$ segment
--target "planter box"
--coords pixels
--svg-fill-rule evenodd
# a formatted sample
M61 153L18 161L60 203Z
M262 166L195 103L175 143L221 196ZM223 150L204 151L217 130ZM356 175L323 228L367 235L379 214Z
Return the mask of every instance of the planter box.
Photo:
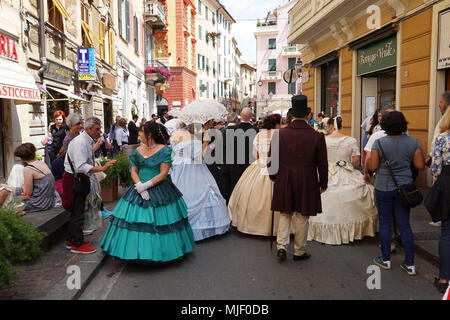
M101 185L101 193L102 201L105 202L113 202L117 200L118 200L118 179L113 179L109 185Z
M145 74L145 77L146 81L152 81L154 82L159 80L160 78L159 73L152 73L150 74Z

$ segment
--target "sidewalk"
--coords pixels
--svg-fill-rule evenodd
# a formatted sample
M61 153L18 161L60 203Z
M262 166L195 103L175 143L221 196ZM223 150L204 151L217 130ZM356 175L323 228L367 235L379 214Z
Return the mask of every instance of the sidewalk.
M416 254L420 255L434 265L439 268L439 241L441 228L430 226L428 223L432 221L430 215L423 204L418 207L411 210L410 221L414 236L414 239ZM430 189L428 188L420 188L421 191L425 198Z
M67 300L76 299L77 295L81 293L84 288L106 260L106 255L103 254L99 244L110 219L102 220L102 226L96 230L93 234L85 237L85 240L91 241L90 245L98 251L94 254L83 255L83 254L72 254L65 246L65 235L62 236L57 245L55 245L47 252L38 261L16 266L16 270L19 276L18 281L11 287L0 290L0 300L37 300L41 299L60 300ZM67 281L71 274L67 274L67 268L72 265L80 266L81 280L81 290L74 289L70 291L67 287ZM117 203L117 201L109 203L105 203L105 207L111 211ZM119 186L119 199L125 190Z
M32 299L69 300L76 299L83 291L102 266L108 257L103 254L99 244L101 238L108 224L109 220L103 220L103 226L86 238L97 250L96 254L84 255L73 254L65 248L65 242L64 238L48 252L39 261L25 265L19 266L16 268L20 273L19 280L15 285L10 288L0 291L0 300L7 299ZM438 248L440 229L439 227L433 227L429 225L431 219L425 207L422 205L411 210L411 225L414 233L416 254L421 256L439 268ZM75 289L71 290L67 288L67 281L70 275L66 273L67 268L72 265L76 265L80 267L81 275L81 290ZM118 202L106 203L105 205L108 210L112 210ZM428 194L428 189L421 189L424 195ZM119 197L123 194L124 190L119 188Z

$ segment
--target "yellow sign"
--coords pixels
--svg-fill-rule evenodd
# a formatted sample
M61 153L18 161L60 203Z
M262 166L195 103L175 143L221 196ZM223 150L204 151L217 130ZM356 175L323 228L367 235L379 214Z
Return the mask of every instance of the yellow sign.
M79 74L78 80L95 80L95 75L87 74Z

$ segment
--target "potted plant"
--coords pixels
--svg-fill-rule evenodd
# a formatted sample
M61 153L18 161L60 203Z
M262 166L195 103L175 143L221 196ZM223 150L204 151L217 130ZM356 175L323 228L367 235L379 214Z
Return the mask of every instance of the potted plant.
M112 158L117 161L116 163L105 171L106 176L104 180L101 181L101 197L104 202L110 202L114 201L118 199L118 186L120 181L121 186L127 187L132 183L130 168L130 160L127 154L123 153L119 153ZM102 166L110 159L104 158L100 161Z

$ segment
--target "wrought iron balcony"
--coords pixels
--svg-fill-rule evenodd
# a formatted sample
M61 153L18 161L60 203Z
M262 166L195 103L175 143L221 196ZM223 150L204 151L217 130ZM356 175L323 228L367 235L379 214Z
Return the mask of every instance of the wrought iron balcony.
M144 11L145 18L145 22L151 24L152 28L155 29L164 29L167 27L166 23L166 19L167 13L165 7L159 2L155 0L148 0L146 1L145 2L145 13Z
M282 78L282 71L263 71L261 76L261 80L281 80Z

